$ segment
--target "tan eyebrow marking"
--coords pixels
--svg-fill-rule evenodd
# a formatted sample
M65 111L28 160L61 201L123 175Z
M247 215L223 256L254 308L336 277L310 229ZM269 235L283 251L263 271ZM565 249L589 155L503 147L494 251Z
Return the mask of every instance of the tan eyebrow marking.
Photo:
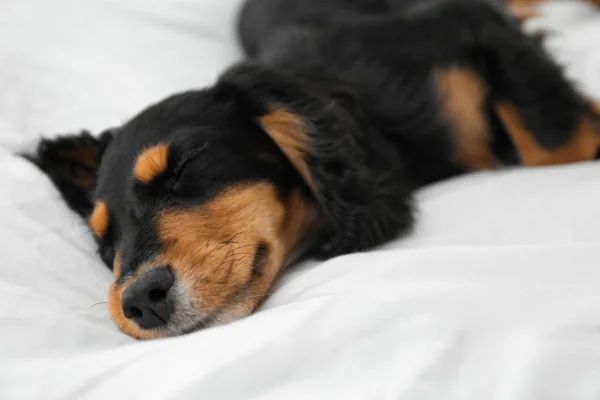
M101 238L105 235L109 222L109 216L107 207L105 203L101 201L96 201L94 209L92 213L88 219L88 224L90 228L96 237Z
M168 146L165 144L159 144L143 151L137 158L134 168L134 176L141 183L146 184L150 182L160 174L167 168L168 158Z

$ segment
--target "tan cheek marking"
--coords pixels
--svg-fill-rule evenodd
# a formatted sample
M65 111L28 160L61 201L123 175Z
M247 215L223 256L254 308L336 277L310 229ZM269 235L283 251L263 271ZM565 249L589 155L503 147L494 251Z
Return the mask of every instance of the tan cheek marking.
M309 232L318 225L318 214L313 205L308 203L298 190L286 200L286 216L278 231L278 235L284 246L275 249L271 248L269 258L265 263L261 275L239 296L233 300L230 306L225 308L217 317L217 323L228 323L251 314L256 310L268 295L286 260L292 251L296 249Z
M92 213L88 219L88 224L90 228L96 237L102 238L106 232L109 222L109 216L107 207L105 203L101 201L96 201L94 209Z
M308 166L305 160L306 155L310 154L310 147L303 123L300 117L282 109L278 109L260 118L260 124L267 134L275 141L278 146L287 157L308 185L314 190L314 183Z
M491 138L489 125L483 109L486 96L486 91L481 80L474 72L456 67L437 73L437 84L443 107L443 115L451 123L454 132L455 152L455 159L460 165L473 169L492 169L495 163L495 159L490 149Z
M307 233L316 227L318 223L318 212L313 204L309 204L299 191L294 191L287 200L286 215L286 219L284 225L283 240L286 244L286 256L296 249L304 239Z
M137 158L134 169L134 177L140 182L146 184L152 181L155 177L164 172L167 167L168 159L168 146L164 144L160 144L143 151Z
M255 286L266 292L280 270L285 259L298 244L309 228L316 224L316 213L313 208L302 203L299 195L293 195L289 200L281 199L274 187L264 182L244 187L229 189L208 204L193 210L163 212L159 221L159 236L164 244L164 252L158 262L171 264L179 276L184 277L189 286L197 288L198 297L203 299L205 305L212 305L215 309L225 305L231 294L247 284L252 274L252 264L256 247L261 242L266 242L270 249L268 262L263 271L263 276L256 280ZM255 303L260 300L253 296ZM268 286L261 287L261 282Z
M280 236L285 244L283 251L272 251L263 268L263 272L253 285L244 292L243 296L233 303L233 306L228 308L218 316L218 322L227 323L253 313L264 300L269 293L275 280L280 273L284 262L289 256L302 242L306 237L318 224L318 213L314 206L308 203L298 190L287 199L286 216L284 221L280 228Z
M244 286L251 276L251 266L256 245L261 241L266 241L275 250L281 248L283 239L279 236L278 227L284 219L284 206L278 198L276 190L265 182L244 187L228 189L206 205L191 210L163 212L159 219L159 236L164 246L163 253L158 262L170 264L176 271L197 293L205 307L218 308L224 305L229 295Z
M523 165L528 166L539 166L578 162L594 159L598 151L600 144L600 136L594 129L593 123L588 119L583 119L571 136L567 143L555 149L550 150L540 147L531 133L526 128L514 107L507 103L499 103L496 108L499 116L512 139L516 147Z

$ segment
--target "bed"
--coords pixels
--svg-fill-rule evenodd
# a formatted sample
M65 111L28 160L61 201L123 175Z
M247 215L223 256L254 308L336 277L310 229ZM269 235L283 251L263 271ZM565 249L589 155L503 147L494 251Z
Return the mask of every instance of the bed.
M257 314L235 323L172 339L138 342L120 333L111 321L105 302L111 274L101 263L85 226L61 201L57 191L36 168L13 154L32 147L39 136L87 128L95 131L118 124L148 104L176 91L209 85L223 68L240 57L232 28L239 0L2 0L0 7L0 399L278 399L540 399L599 400L600 388L600 162L556 167L479 173L433 185L418 192L419 223L414 234L367 253L344 256L320 264L312 260L289 268L278 282L278 288ZM529 22L528 29L550 29L553 33L546 44L585 93L600 101L600 11L574 0L544 5L541 18Z

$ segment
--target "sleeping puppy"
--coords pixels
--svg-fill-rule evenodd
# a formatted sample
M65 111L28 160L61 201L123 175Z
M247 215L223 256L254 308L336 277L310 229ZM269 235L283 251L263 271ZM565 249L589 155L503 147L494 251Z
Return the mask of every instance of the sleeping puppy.
M420 186L459 174L517 163L531 167L591 160L597 156L600 143L597 114L538 45L522 33L517 22L502 9L482 1L450 1L310 0L249 0L242 11L238 29L249 59L228 69L211 88L178 94L149 107L124 125L94 137L87 133L42 141L36 153L29 157L52 179L71 208L87 221L105 263L114 270L115 280L109 291L109 308L115 323L124 333L142 339L180 335L247 316L261 304L288 259L302 248L310 255L325 258L366 250L410 231L414 220L411 194Z

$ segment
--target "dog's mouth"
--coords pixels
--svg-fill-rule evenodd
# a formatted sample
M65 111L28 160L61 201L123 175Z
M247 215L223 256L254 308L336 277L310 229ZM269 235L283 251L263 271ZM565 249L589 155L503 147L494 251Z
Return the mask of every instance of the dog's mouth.
M109 299L109 305L113 319L121 331L137 339L150 339L186 335L207 328L232 322L245 317L251 315L267 296L266 292L260 296L239 293L232 299L220 306L214 306L212 310L199 308L196 298L185 285L177 281L164 299L156 298L152 304L136 306L131 306L128 295L124 295L124 300L119 301L117 294L119 290L113 285Z
M198 311L195 307L193 299L185 285L180 282L176 282L169 295L173 304L173 312L167 319L163 319L163 324L154 328L144 329L142 325L139 321L133 321L151 336L158 335L162 337L171 337L185 335L211 327L219 324L218 317L221 312L228 307L227 305L212 312L206 312ZM137 337L141 340L145 337Z
M233 322L253 314L267 297L270 287L256 287L250 284L233 292L223 304L208 304L197 298L191 289L181 282L177 282L173 287L174 304L174 311L164 325L158 329L159 333L166 337L185 335L208 328Z
M109 294L109 308L113 319L121 331L137 339L150 339L183 335L217 325L228 323L250 315L254 312L267 296L271 287L283 264L283 254L263 241L243 246L244 255L227 251L224 256L216 256L216 251L209 252L220 259L211 261L208 266L200 264L191 265L184 259L168 262L166 256L159 256L150 263L142 266L133 274L124 279L120 278L112 285Z

